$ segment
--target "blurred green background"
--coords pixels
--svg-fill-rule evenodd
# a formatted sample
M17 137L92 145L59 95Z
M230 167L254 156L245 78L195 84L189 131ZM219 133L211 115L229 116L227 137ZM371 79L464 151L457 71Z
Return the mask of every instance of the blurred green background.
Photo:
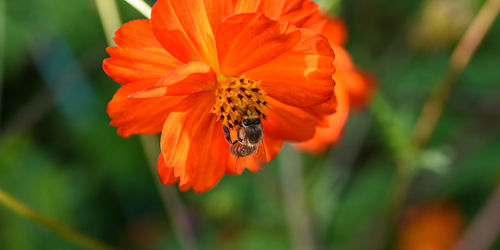
M427 97L446 69L451 52L484 0L369 0L325 0L319 2L333 14L344 18L349 30L348 49L359 66L374 73L378 80L379 87L392 111L383 118L391 124L379 123L373 109L351 115L342 140L321 158L302 154L301 183L283 183L282 155L256 174L246 172L241 176L225 176L213 190L203 194L179 193L200 249L289 249L294 247L287 218L290 206L300 205L284 201L284 188L303 190L314 244L318 249L396 249L403 233L405 217L413 207L420 207L437 200L455 204L466 225L470 224L495 190L500 177L500 21L496 21L455 88L429 145L423 152L413 170L414 179L401 207L391 205L398 190L395 154L386 132L392 129L403 138L409 135ZM171 218L166 216L138 136L126 139L118 136L106 113L106 105L118 87L101 69L107 44L94 0L0 0L0 188L44 214L116 247L130 249L181 249ZM17 215L0 205L0 249L81 249L45 227ZM123 0L117 0L120 15L123 22L143 17ZM500 239L494 247L500 249Z

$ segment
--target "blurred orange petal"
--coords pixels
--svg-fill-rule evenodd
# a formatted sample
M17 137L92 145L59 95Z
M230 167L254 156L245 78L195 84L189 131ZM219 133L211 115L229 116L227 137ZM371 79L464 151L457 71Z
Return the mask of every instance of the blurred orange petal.
M328 17L326 22L325 25L321 31L321 35L322 33L330 42L332 44L343 46L347 43L348 35L346 26L344 20L340 18L336 17Z
M269 97L268 101L270 105L270 109L268 111L268 119L263 121L264 130L268 134L274 137L292 141L302 141L310 139L314 135L316 128L322 121L322 116L315 115L315 109L319 109L319 112L326 112L323 106L318 106L307 108L296 107L284 104ZM330 114L335 110L329 110Z
M442 202L440 201L427 204L417 207L411 207L407 212L408 217L401 227L396 249L401 250L425 250L429 249L436 250L448 250L452 248L460 236L464 225L464 219L456 204L449 202Z
M324 153L329 147L339 139L342 133L343 129L348 117L350 108L348 92L345 86L344 82L339 80L335 88L335 95L337 99L337 112L326 117L327 122L327 126L323 127L316 127L314 137L304 142L296 144L296 147L306 152L316 155L320 155Z

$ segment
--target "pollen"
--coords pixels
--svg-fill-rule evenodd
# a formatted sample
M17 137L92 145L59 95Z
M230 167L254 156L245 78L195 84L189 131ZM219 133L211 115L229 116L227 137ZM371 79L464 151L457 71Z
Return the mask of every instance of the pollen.
M268 106L266 99L266 95L265 91L259 88L260 82L248 79L244 76L230 78L222 77L218 79L218 87L215 93L216 97L216 101L210 113L214 113L218 119L222 120L223 125L231 129L242 123L244 116L257 116L266 119L266 110Z

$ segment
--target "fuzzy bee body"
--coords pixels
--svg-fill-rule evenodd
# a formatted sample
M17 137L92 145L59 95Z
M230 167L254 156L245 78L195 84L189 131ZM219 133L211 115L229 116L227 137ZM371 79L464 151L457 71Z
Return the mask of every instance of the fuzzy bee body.
M238 157L246 157L253 154L259 147L263 137L263 130L260 118L259 116L246 116L241 123L237 127L237 139L233 143L231 140L228 129L224 127L224 131L226 134L226 138L231 145L230 152L234 155Z
M238 143L234 143L236 144L231 145L230 150L231 153L236 156L241 157L245 157L250 155L254 153L258 147L258 145L247 145Z

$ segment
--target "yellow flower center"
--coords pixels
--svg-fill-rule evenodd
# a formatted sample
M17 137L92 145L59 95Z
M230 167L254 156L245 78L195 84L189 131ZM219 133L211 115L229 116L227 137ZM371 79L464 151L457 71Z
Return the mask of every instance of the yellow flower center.
M266 109L268 105L266 101L266 92L259 88L260 81L255 81L248 79L244 75L239 77L218 77L218 87L215 92L216 98L216 102L210 112L217 115L218 119L221 119L224 126L231 129L239 126L245 117L258 117L266 119Z

